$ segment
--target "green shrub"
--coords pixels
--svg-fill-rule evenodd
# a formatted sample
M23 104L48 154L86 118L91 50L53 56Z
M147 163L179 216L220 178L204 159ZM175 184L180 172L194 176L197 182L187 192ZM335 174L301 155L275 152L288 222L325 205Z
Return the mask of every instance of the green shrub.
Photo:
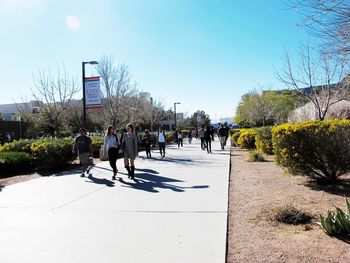
M342 210L340 208L336 207L336 212L328 211L328 215L324 218L321 214L320 216L320 220L319 224L326 234L330 235L331 236L346 236L350 235L350 204L347 199L346 201L347 205L347 213L346 213Z
M334 182L341 176L350 171L350 120L329 120L327 121L312 121L301 123L285 124L272 128L272 134L273 145L277 163L286 168L293 174L300 174L314 178L322 178Z
M281 223L287 224L291 224L295 225L304 224L310 223L313 218L313 216L308 213L302 211L290 205L281 208L277 210L273 219Z
M264 162L265 160L265 159L261 151L257 150L249 153L248 161L251 162Z
M98 156L99 158L99 151L101 147L104 143L104 136L92 136L90 137L92 141L92 146L93 156L97 158Z
M255 129L256 134L255 141L256 148L262 152L268 155L272 155L273 153L272 135L271 128L269 127L263 127Z
M231 145L235 147L239 146L238 145L238 142L237 142L240 135L240 130L237 131L230 136L231 140Z
M166 135L166 142L169 143L173 143L174 141L174 132L167 132Z
M21 172L28 171L33 169L32 163L32 159L30 154L23 152L0 152L0 170L3 175L5 171L6 172Z
M31 148L30 150L31 144L36 140L22 139L20 140L16 140L12 142L8 143L6 143L2 146L0 146L0 152L22 152L31 153Z
M229 136L232 137L235 133L240 131L242 129L236 128L231 128L229 131Z
M72 158L72 145L73 139L67 138L62 139L45 139L36 141L32 143L31 148L32 156L36 166L39 169L54 169L66 167L70 162Z
M252 149L256 147L255 144L255 139L256 133L254 129L242 129L240 132L240 136L238 137L237 144L241 147L247 149Z

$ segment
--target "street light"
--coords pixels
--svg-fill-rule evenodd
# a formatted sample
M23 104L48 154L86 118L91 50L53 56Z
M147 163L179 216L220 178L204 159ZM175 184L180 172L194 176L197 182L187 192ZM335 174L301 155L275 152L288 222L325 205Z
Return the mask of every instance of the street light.
M83 95L83 126L85 129L86 123L86 105L85 88L85 64L95 65L100 63L96 62L98 61L94 61L84 62L83 60L82 65L82 79Z
M177 125L176 116L176 104L182 104L179 102L174 102L174 122L175 130Z

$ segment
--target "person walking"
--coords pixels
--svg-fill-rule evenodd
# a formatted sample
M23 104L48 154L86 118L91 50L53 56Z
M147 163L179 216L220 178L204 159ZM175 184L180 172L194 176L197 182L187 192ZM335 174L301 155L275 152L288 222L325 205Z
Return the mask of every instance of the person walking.
M151 145L151 136L148 130L146 128L145 133L142 138L142 142L145 148L146 153L147 157L147 158L151 158L151 149L150 151Z
M188 135L188 141L190 145L192 142L193 134L192 136L192 131L190 128Z
M90 171L91 167L89 167L89 160L90 154L92 157L92 142L91 138L86 135L86 131L84 128L80 128L79 131L80 135L76 138L74 143L73 146L73 151L78 154L80 162L82 166L82 170L81 177L85 177L85 171L90 177Z
M166 135L162 127L160 127L159 130L158 135L158 139L157 139L159 147L160 153L162 160L165 156L165 151L166 139Z
M179 130L178 135L178 147L181 147L179 146L183 147L183 134L181 130Z
M206 146L205 144L204 131L204 125L202 125L198 132L200 138L201 144L201 149L204 150L205 150Z
M208 154L211 153L211 139L212 141L211 133L211 129L209 125L207 125L204 132L204 136L207 152Z
M132 124L131 123L126 126L127 131L125 135L124 133L122 144L122 148L124 153L124 164L126 169L128 173L128 178L134 179L135 168L134 161L135 159L138 155L138 142L136 134L134 132L134 128Z
M221 124L219 129L218 130L218 136L220 140L221 148L223 151L226 143L226 129L223 124Z
M112 180L116 180L116 176L118 171L117 166L116 164L120 146L120 142L118 137L115 132L115 128L112 125L108 126L106 137L105 135L104 140L104 151L108 153L109 163L112 169L113 169L113 173Z

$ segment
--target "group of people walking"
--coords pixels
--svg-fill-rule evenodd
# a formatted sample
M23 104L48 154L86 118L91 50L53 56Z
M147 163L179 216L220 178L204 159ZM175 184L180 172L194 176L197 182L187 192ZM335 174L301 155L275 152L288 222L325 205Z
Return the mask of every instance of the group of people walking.
M104 146L103 151L108 157L109 163L113 171L112 180L115 180L118 172L117 165L117 160L121 149L124 160L124 166L128 174L128 178L134 179L135 171L135 160L138 155L138 149L139 139L134 130L134 126L130 123L126 127L121 134L117 134L115 129L112 125L108 126L104 140ZM78 153L80 161L82 165L82 170L81 177L85 177L86 174L91 177L90 170L92 166L91 160L92 152L92 143L91 138L86 135L86 130L82 127L79 131L80 135L75 140L73 147L73 151ZM202 151L206 149L208 153L211 153L211 141L214 140L214 130L209 126L203 126L197 131L190 130L188 134L188 141L191 145L193 137L200 138ZM157 136L157 141L161 158L162 160L165 156L165 148L167 140L167 136L163 128L160 126ZM151 134L146 129L141 139L141 143L145 148L147 158L152 158L151 153L151 147L152 141ZM218 135L220 139L221 147L223 150L228 136L228 130L222 125L218 130ZM183 132L180 130L174 134L178 147L183 147L183 140L184 136Z

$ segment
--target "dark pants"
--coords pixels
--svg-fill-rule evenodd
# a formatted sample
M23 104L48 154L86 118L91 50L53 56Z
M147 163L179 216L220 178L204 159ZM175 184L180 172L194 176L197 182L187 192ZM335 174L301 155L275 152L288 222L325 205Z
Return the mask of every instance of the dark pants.
M179 138L178 141L178 147L181 147L179 146L183 147L183 138Z
M165 155L165 143L160 142L158 143L159 145L160 154L163 158Z
M117 168L116 164L119 150L118 149L119 148L114 148L109 148L108 151L109 162L111 167L112 167L114 173L117 173Z
M211 153L211 137L210 139L205 141L208 154L209 153Z
M150 144L145 144L145 149L147 157L147 158L151 158L151 152L150 147L151 149Z
M205 150L206 146L204 137L202 137L200 138L201 142L201 149L204 150Z

